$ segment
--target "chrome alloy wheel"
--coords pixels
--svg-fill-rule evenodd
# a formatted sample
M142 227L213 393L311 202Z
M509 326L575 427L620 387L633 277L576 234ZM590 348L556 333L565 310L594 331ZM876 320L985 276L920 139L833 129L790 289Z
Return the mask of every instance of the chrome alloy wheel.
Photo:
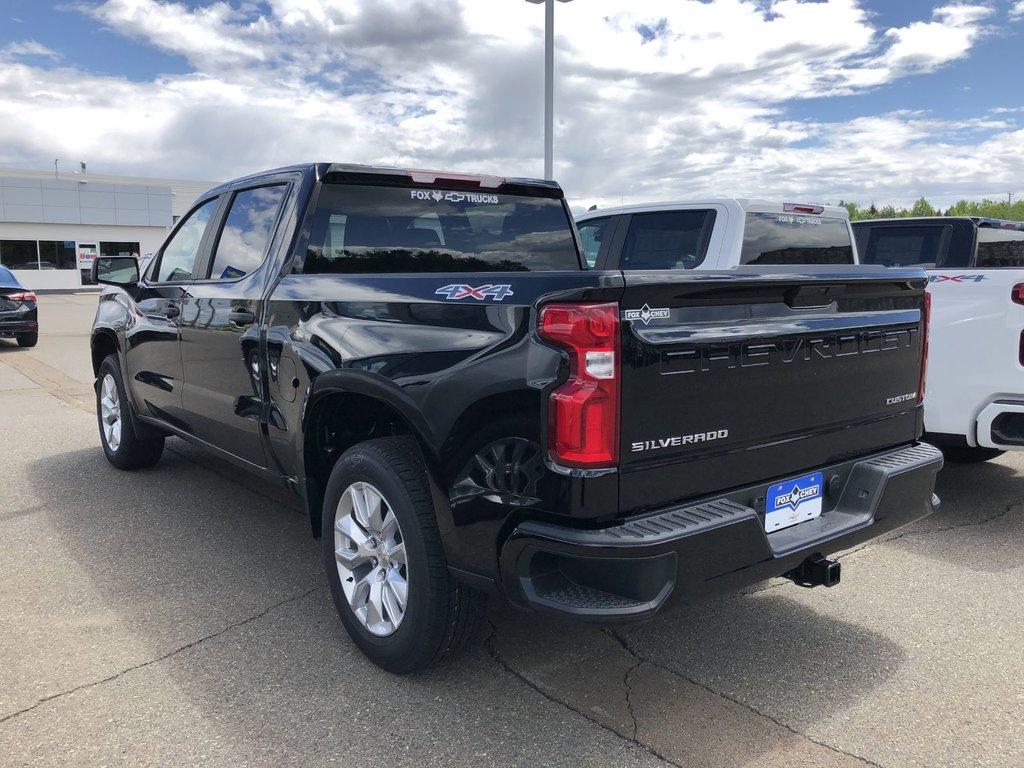
M103 438L110 451L114 452L118 450L121 440L122 421L120 400L116 383L112 375L107 373L102 380L100 402L102 429Z
M355 482L341 495L335 515L335 557L341 584L346 598L357 620L372 634L383 637L394 633L403 620L407 605L409 577L404 540L398 521L389 503L375 487L365 482Z

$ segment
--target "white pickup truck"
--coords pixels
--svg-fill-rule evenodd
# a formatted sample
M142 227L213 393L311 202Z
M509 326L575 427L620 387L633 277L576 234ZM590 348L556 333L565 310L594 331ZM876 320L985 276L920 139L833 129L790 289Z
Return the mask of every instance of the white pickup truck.
M921 217L854 222L853 226L861 262L894 267L921 266L929 272L929 293L932 299L928 381L925 402L925 439L941 447L950 461L984 461L1011 449L1024 449L1024 222L962 217Z
M848 211L843 207L749 199L715 198L692 201L633 205L591 210L576 217L585 255L590 266L599 269L646 270L670 270L675 269L720 270L743 266L857 264Z

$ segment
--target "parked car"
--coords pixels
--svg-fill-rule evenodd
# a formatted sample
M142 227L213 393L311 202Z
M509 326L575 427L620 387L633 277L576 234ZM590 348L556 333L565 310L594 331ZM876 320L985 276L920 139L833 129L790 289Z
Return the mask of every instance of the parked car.
M521 607L597 621L638 619L675 601L694 601L782 574L806 586L837 583L840 564L826 557L929 514L941 453L918 441L926 327L924 272L913 269L751 266L709 274L586 270L563 192L554 182L318 163L277 170L230 182L199 197L140 276L134 258L98 257L93 274L104 285L91 335L101 443L111 464L128 470L155 464L169 434L186 439L299 493L321 545L328 583L342 622L358 647L380 666L399 673L421 668L465 643L481 615L481 592L495 592Z
M916 265L928 269L932 312L930 369L925 406L926 438L943 448L949 460L969 462L991 459L1006 451L1024 449L1024 223L1000 220L962 217L916 217L899 219L854 222L859 253L864 263L900 267Z
M15 338L20 347L34 347L38 342L38 320L37 297L34 292L25 288L9 269L0 265L0 337Z
M848 212L844 207L750 199L715 198L710 199L622 206L590 210L576 218L588 265L598 269L651 270L695 269L700 270L728 269L742 265L857 264Z

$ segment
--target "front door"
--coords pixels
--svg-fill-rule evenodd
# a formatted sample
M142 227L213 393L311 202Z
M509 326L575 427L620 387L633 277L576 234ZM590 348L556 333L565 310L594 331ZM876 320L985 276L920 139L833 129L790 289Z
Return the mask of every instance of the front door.
M139 413L157 418L186 431L190 431L188 419L182 408L182 389L183 373L180 349L180 323L183 301L206 242L208 229L219 200L215 198L204 202L190 212L157 254L153 264L142 278L132 296L134 303L125 333L127 347L125 380Z

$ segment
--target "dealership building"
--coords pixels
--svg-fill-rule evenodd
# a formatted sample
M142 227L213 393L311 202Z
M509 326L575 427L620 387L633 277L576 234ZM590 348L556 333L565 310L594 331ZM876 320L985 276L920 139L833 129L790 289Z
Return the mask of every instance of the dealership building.
M175 222L186 213L197 196L214 186L217 182L98 175L84 172L66 173L27 171L0 168L0 264L10 269L27 288L34 290L71 289L90 284L90 266L96 256L142 254L155 251Z

